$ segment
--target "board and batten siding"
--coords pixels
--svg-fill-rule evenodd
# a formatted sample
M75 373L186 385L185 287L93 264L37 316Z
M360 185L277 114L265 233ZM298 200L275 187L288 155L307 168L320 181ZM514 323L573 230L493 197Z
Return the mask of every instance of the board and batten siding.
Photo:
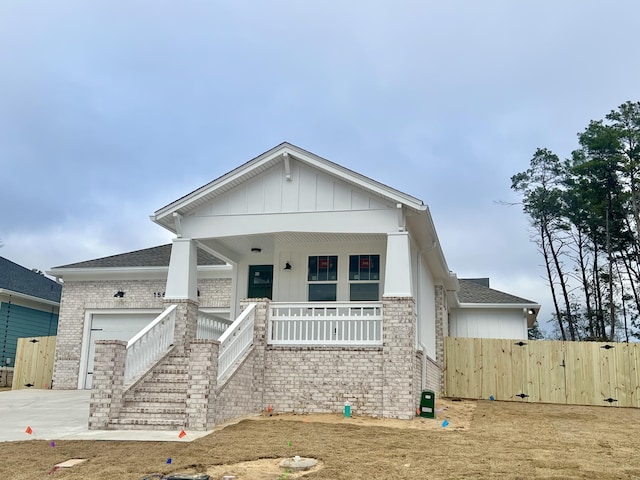
M58 314L30 308L3 301L0 305L0 361L3 366L14 367L18 338L28 337L51 336L56 335L58 323Z
M526 321L522 308L510 309L503 309L481 308L475 309L472 308L468 309L451 309L450 316L449 335L453 337L480 338L500 338L521 339L526 340L528 336Z
M200 207L195 211L195 216L228 215L328 211L395 209L395 205L336 178L296 161L291 161L291 180L285 179L284 168L282 164L277 165L264 172L259 176L238 186Z

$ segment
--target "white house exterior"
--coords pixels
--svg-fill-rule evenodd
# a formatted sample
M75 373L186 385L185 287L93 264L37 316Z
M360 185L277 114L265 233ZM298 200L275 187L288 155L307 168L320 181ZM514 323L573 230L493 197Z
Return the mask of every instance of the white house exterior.
M48 273L64 279L53 388L93 388L90 427L95 428L207 428L232 416L260 411L270 405L281 411L312 412L340 411L346 400L360 413L397 418L412 418L423 388L442 389L443 337L448 334L451 309L465 310L457 297L461 284L447 265L427 206L419 200L285 142L154 213L150 219L175 234L173 244L55 268ZM152 327L139 335L134 333L156 316ZM472 322L455 315L456 329ZM533 303L524 300L518 314Z
M449 335L455 337L523 339L528 339L528 329L533 327L540 309L540 305L532 301L490 288L488 277L478 279L459 279L460 288L455 297L455 305L450 309L449 318Z

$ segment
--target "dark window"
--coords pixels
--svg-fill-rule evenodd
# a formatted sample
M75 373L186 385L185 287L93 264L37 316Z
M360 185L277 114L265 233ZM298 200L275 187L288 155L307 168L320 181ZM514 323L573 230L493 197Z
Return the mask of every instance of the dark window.
M350 255L349 261L350 301L379 301L380 262L380 255Z
M335 301L337 289L337 272L338 256L310 256L308 260L308 276L309 287L308 301Z

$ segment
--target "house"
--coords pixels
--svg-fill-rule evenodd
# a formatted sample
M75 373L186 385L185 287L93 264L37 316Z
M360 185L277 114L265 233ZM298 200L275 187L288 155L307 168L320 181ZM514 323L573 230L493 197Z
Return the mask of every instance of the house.
M356 413L410 419L415 413L422 389L442 390L443 345L453 310L474 310L457 297L462 285L448 267L428 208L422 201L285 142L153 213L151 220L176 235L172 244L54 268L48 273L64 280L54 375L54 389L92 388L90 428L178 428L205 429L232 417L271 408L285 412L337 412L349 401ZM510 309L521 325L532 302L524 301ZM477 325L492 319L477 317ZM453 320L462 323L462 313Z
M0 257L0 386L11 386L18 338L25 337L48 336L56 335L62 285L41 274L23 267L5 258Z
M490 288L490 278L475 278L471 279L459 279L460 288L454 298L455 306L449 310L449 330L448 335L456 337L524 339L528 339L528 329L533 327L540 309L540 305L532 301Z

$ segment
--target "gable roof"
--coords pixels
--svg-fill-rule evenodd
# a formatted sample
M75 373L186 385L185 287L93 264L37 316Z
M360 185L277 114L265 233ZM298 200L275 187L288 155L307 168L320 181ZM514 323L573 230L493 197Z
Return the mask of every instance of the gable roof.
M0 289L46 300L58 303L60 302L62 286L58 283L48 278L41 274L34 272L11 261L3 257L0 257Z
M55 267L54 270L62 269L95 268L113 268L146 267L169 267L171 251L171 244L167 244L159 246L91 260ZM226 265L223 261L201 249L197 249L197 264L202 266L213 265Z
M457 293L460 304L511 304L536 305L536 302L493 289L489 287L489 278L469 279L463 279L459 279L460 288Z
M428 209L421 200L344 167L287 142L284 142L229 172L158 210L151 216L151 220L177 234L173 214L185 215L219 195L250 179L259 175L280 162L287 163L292 157L301 162L358 187L374 195L395 203L400 203L417 212L423 212Z

